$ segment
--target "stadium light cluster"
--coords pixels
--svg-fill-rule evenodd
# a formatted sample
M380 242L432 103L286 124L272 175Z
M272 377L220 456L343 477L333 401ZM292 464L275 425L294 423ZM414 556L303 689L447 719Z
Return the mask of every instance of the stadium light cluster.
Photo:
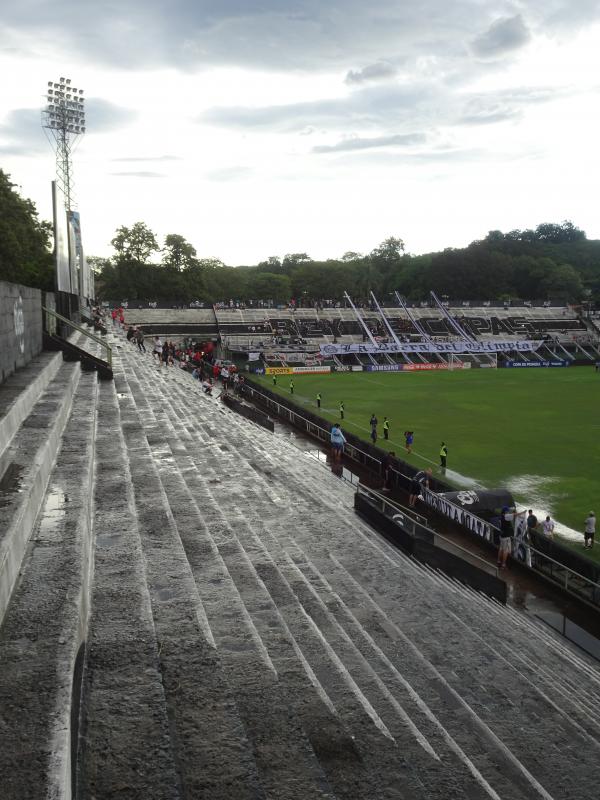
M85 133L85 121L84 90L71 85L71 79L61 77L58 83L49 81L47 88L47 105L45 111L45 127L53 130L64 131L69 134L80 135Z
M55 151L57 179L64 196L66 210L71 211L74 204L72 185L72 171L71 156L74 144L86 131L84 90L73 86L70 78L60 77L58 82L48 81L45 95L46 104L42 112L42 125Z

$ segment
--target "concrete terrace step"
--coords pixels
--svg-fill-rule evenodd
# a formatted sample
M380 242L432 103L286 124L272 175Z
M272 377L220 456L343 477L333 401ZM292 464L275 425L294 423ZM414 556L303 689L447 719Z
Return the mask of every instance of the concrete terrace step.
M263 798L254 762L222 672L206 620L148 450L129 398L121 391L118 399L112 385L113 395L109 399L107 427L111 434L106 442L106 471L110 466L113 435L121 423L124 433L121 451L129 455L126 462L112 466L97 507L104 507L108 491L113 507L103 525L103 561L107 562L105 578L98 569L99 597L92 626L99 658L90 657L90 674L97 677L89 683L90 696L100 698L89 714L88 729L97 729L91 747L88 733L81 739L87 750L82 763L99 764L83 771L92 777L86 782L96 797L112 797L123 779L121 750L129 754L127 765L137 792L132 797L220 797ZM105 730L121 723L123 702L136 700L128 712L122 738L115 743L115 751L105 752ZM142 741L135 749L129 744L145 713L155 722L149 745ZM102 706L104 694L112 689L115 665L123 679L116 688L115 696ZM98 682L105 692L94 690ZM132 549L129 541L132 536L136 539ZM143 642L136 642L141 630Z
M347 509L348 490L315 462L301 458L288 442L263 432L223 410L219 404L200 395L183 374L148 369L152 361L128 351L122 359L137 414L137 427L153 457L145 469L159 463L160 490L167 498L226 671L247 730L253 730L240 675L235 673L234 640L228 637L217 602L211 596L210 579L233 602L251 635L252 666L257 667L256 646L264 649L262 669L286 686L278 691L280 700L287 694L298 725L320 763L330 788L338 796L353 796L322 753L310 717L317 708L321 719L339 720L339 733L354 735L354 748L363 769L355 771L355 796L458 796L585 798L593 796L594 784L583 755L597 752L597 727L592 719L596 701L597 669L539 626L422 567L392 549ZM560 673L579 668L592 688L588 700ZM272 794L277 784L269 783L261 751L256 758L262 782ZM311 711L302 714L297 696L300 689L310 697ZM289 676L280 666L287 659L292 670ZM543 664L538 676L527 667Z
M222 540L216 527L208 534L197 506L179 470L175 468L165 449L165 437L159 424L155 425L149 407L144 408L144 399L135 380L130 379L131 391L140 401L148 441L160 466L159 474L192 569L224 670L253 750L261 782L269 796L283 796L287 798L332 797L327 781L298 720L289 710L295 700L282 682L228 570L221 548L228 549L232 541L225 529ZM260 590L259 580L253 575L250 590L255 597ZM263 616L268 616L269 608L262 606ZM284 659L282 663L289 673L291 667ZM288 657L296 657L290 646ZM172 433L167 429L166 438Z
M239 584L247 583L247 571L246 562L249 558L258 557L257 570L267 569L269 574L266 586L277 600L271 607L286 615L287 629L296 631L296 642L301 642L308 653L304 660L309 659L328 685L332 687L334 698L328 702L345 710L350 724L354 721L354 732L359 754L364 744L366 735L357 717L363 716L370 730L374 724L380 731L391 737L388 729L364 695L318 627L310 623L311 617L307 614L289 583L284 578L280 569L269 558L269 566L263 564L266 554L253 556L260 547L260 542L253 542L247 555L236 540L236 535L231 531L223 546L227 548L230 561L230 570L238 575ZM360 654L349 644L350 650L346 654L352 662L360 661L359 671L365 687L376 684L375 693L389 718L391 727L398 729L397 734L400 738L404 737L407 724L412 733L421 739L420 745L428 752L421 771L431 779L434 772L432 760L435 755L395 700L381 683ZM203 489L199 468L193 486L193 494L198 500L210 529L216 526L220 529L228 525L219 515L218 503L211 501L210 493ZM445 782L440 779L438 783L439 796L449 797L448 776ZM404 757L396 754L394 774L387 779L391 786L398 781L398 762ZM234 529L239 537L245 524L239 514L235 520ZM411 787L411 797L423 786L418 777ZM379 731L377 746L371 748L371 752L380 752L383 748ZM411 764L414 770L418 762L418 756L411 750ZM269 654L282 648L267 644ZM252 607L254 598L250 595L246 602ZM379 764L379 770L371 770L375 775L382 771ZM430 787L426 796L434 796ZM322 652L317 661L315 651ZM235 506L238 498L232 497ZM348 685L350 690L348 702Z
M79 364L60 363L55 375L41 394L8 444L2 456L4 472L0 479L0 624L10 599L35 521L43 501L50 472L60 445L60 440L71 410L72 399L81 376Z
M81 651L87 625L89 586L91 574L91 492L97 382L96 374L81 375L73 401L71 415L64 431L55 465L50 474L45 501L35 525L19 581L12 596L0 632L0 727L2 742L0 749L0 796L4 799L41 796L40 787L46 786L50 797L71 797L71 725L77 720Z

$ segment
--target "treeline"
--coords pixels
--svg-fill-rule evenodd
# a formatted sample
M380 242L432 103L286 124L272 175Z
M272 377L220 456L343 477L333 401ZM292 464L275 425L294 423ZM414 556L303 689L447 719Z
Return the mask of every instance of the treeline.
M7 174L0 170L0 279L51 291L54 287L54 262L51 249L52 227L50 223L40 221L35 206L30 200L22 198Z
M348 252L338 259L315 261L306 252L272 256L256 265L232 267L215 258L202 258L184 237L170 233L161 244L144 222L118 228L112 241L113 253L109 258L89 258L95 272L98 297L117 300L151 300L186 303L196 300L207 303L231 299L243 301L272 299L282 303L294 298L301 304L323 299L342 300L344 290L354 297L367 299L371 290L384 299L396 290L413 302L427 298L431 289L452 299L554 299L578 302L585 299L600 302L600 240L588 240L585 233L568 221L559 224L545 223L534 229L490 232L485 238L466 247L416 256L406 253L403 240L391 236L367 254ZM53 290L52 226L39 220L34 204L19 195L8 175L0 170L0 279Z
M367 299L371 290L384 299L396 290L409 299L417 301L426 298L431 290L454 299L551 299L578 302L585 299L600 299L600 241L587 240L586 234L568 221L561 224L545 223L534 229L507 232L492 231L482 240L473 242L467 247L417 256L406 253L402 239L391 237L367 254L348 252L339 259L315 261L305 253L286 254L283 258L272 256L255 266L229 267L217 259L199 259L193 246L180 236L168 235L161 249L154 233L141 222L130 228L120 228L112 242L115 252L112 258L97 261L99 291L104 298L129 300L146 299L187 303L193 300L208 302L233 299L243 301L272 299L283 303L294 297L299 303L310 303L318 299L342 299L344 290L354 297ZM160 254L160 263L153 263Z

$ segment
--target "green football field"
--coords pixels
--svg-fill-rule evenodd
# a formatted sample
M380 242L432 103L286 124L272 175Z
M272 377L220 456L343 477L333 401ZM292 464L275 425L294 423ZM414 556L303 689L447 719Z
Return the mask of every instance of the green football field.
M345 418L341 427L368 440L370 415L374 412L379 422L378 446L389 449L416 466L438 468L440 443L444 440L448 447L448 468L445 479L459 487L473 480L488 488L508 488L520 505L533 506L538 515L549 513L555 520L579 532L583 531L583 521L591 509L600 514L600 375L590 368L469 370L442 372L387 373L334 373L330 375L295 375L294 402L316 411L316 393L322 393L321 415L332 421L341 421L338 409L341 400L345 405ZM275 390L289 398L290 375L279 375ZM413 454L405 454L403 434L405 430L414 430ZM390 420L389 448L384 444L382 426L384 415ZM274 388L271 376L261 376L259 380L270 389Z

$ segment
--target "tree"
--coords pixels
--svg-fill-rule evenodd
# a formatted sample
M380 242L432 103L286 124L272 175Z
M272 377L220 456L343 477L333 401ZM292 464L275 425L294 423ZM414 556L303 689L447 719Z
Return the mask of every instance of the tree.
M196 251L192 244L188 242L183 236L176 234L168 234L165 239L165 246L163 249L163 258L162 262L164 266L173 268L179 272L183 269L188 269L194 264L196 257Z
M365 257L363 255L357 252L353 251L347 251L342 255L341 261L345 263L359 261Z
M52 229L49 223L40 221L35 206L30 200L22 198L15 190L15 185L10 180L9 176L0 169L0 279L15 282L49 291L54 290L54 271L53 260L50 248L50 241Z
M394 261L399 259L404 252L405 248L405 245L402 239L393 236L386 239L377 247L371 252L371 257L376 261Z
M117 259L124 261L133 261L139 263L146 263L153 252L159 251L159 246L154 232L149 229L145 223L141 222L137 222L130 228L123 226L117 229L115 237L111 240L111 244L114 248L117 255Z

